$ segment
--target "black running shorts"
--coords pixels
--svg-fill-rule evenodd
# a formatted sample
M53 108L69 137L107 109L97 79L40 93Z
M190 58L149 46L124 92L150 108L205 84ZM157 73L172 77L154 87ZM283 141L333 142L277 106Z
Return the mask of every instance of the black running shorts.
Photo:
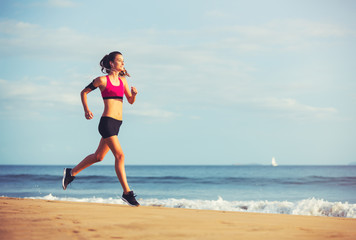
M103 116L102 118L101 116L100 122L98 128L99 132L104 139L115 135L118 135L122 122L121 120L113 119L115 118L107 117Z

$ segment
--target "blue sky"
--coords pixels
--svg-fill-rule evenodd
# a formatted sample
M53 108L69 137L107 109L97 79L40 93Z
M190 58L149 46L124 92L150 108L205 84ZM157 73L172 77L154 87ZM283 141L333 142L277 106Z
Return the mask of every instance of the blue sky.
M96 149L100 138L97 127L103 108L99 90L89 94L89 105L95 116L90 122L84 118L79 93L91 80L100 75L99 61L107 53L117 50L123 53L127 69L132 76L127 80L139 90L136 102L132 107L126 102L124 108L124 121L119 136L128 164L269 164L273 155L280 165L298 164L346 164L356 161L356 113L355 109L356 97L356 46L356 3L352 1L302 1L196 1L94 1L54 0L13 1L2 0L0 10L0 164L55 164L74 165ZM102 164L113 164L113 158L110 152Z

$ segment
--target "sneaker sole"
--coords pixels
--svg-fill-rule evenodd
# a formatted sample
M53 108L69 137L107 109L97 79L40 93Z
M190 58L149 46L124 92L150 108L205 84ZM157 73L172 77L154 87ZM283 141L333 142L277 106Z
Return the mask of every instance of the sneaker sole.
M140 205L141 204L135 205L133 205L128 202L125 198L121 197L122 200L130 206L133 207L139 207Z
M62 181L62 186L63 190L66 190L66 188L64 184L65 179L66 175L66 168L64 168L64 171Z

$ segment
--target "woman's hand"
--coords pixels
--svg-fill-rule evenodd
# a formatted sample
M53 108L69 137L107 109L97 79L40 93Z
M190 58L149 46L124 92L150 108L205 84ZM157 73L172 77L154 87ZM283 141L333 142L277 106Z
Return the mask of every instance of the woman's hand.
M89 110L85 112L85 117L88 121L89 120L93 118L93 113Z
M138 93L136 88L135 87L131 87L131 92L132 96L136 96L137 94Z

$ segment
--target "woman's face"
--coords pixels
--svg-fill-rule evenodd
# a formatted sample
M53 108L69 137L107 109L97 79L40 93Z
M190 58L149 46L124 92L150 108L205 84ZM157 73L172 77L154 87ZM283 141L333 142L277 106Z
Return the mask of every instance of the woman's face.
M115 58L114 62L112 62L112 69L117 71L119 72L124 71L124 60L122 55L118 54L117 54Z

